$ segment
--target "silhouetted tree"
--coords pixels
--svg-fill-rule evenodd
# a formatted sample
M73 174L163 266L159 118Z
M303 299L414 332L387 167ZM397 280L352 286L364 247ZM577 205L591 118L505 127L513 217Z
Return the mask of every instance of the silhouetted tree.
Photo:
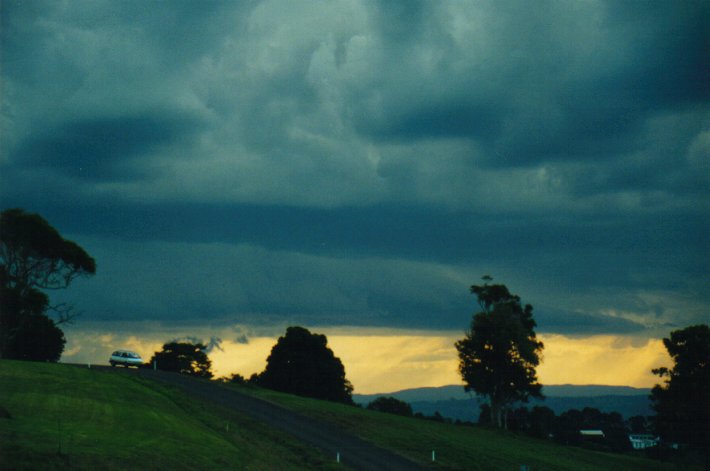
M507 418L508 429L514 432L520 432L527 433L530 427L530 415L528 409L525 407L519 407L519 408L508 411Z
M480 425L488 426L492 425L491 416L491 409L489 404L485 403L481 403L479 406L479 416L477 422Z
M399 400L393 397L379 397L368 404L367 409L409 417L413 416L412 408L410 404L404 401Z
M631 433L638 434L645 434L650 432L650 425L647 417L641 415L637 415L629 418L628 422Z
M7 209L0 213L0 298L0 357L53 361L58 361L65 344L63 332L56 326L73 318L71 305L50 306L48 297L39 290L67 288L76 277L95 274L95 261L76 243L65 239L38 214L27 213L20 209ZM53 310L59 317L56 323L46 315L48 310Z
M302 327L295 326L287 329L285 336L280 337L270 353L265 370L258 377L258 384L271 389L298 395L337 402L352 403L352 384L346 379L344 366L340 360L327 345L326 335L314 334Z
M530 425L528 433L532 436L538 438L548 438L553 432L555 419L556 417L554 411L548 407L544 406L534 406L530 412L529 417Z
M631 450L632 446L629 437L629 429L627 429L621 417L618 413L614 412L606 417L606 420L602 428L605 435L605 439L610 450L614 452L623 452Z
M156 363L157 369L167 371L204 378L211 378L213 375L211 371L211 363L205 351L207 347L203 343L183 342L174 341L164 344L161 351L154 354L150 360L151 364Z
M710 387L710 326L702 324L671 332L670 337L662 340L674 363L673 369L663 368L654 369L653 373L664 379L664 384L654 386L651 393L652 406L656 413L656 431L666 440L690 445L694 449L702 451L705 455L706 465L710 469Z
M537 380L535 368L539 365L543 343L537 340L535 332L536 323L533 318L531 305L522 306L519 297L510 293L506 285L489 285L490 277L483 277L486 282L483 286L471 286L471 292L475 294L482 310L473 316L470 329L464 338L455 343L459 356L459 371L465 383L465 388L487 398L490 405L491 421L495 426L505 428L507 408L518 401L527 402L530 397L543 397L541 391L542 386Z
M27 213L20 209L8 209L0 213L0 258L5 280L6 286L19 288L23 293L27 288L50 289L67 288L76 277L95 274L95 261L77 244L64 238L38 214Z
M581 442L581 438L580 431L583 427L583 416L582 412L576 409L571 409L560 414L555 421L554 428L554 438L556 442L566 445L579 445Z
M536 406L531 409L526 407L522 407L509 411L507 419L508 423L508 429L512 431L521 432L527 435L538 438L548 438L553 433L556 417L553 410L544 406ZM490 414L488 406L484 404L488 416L486 420L490 421ZM482 417L484 413L482 406Z
M590 407L584 407L581 411L581 422L580 427L584 429L601 429L602 420L603 414L599 409Z
M2 333L2 351L5 358L34 361L46 361L57 362L61 356L66 342L62 330L57 327L54 321L45 315L48 299L45 294L34 289L29 290L24 296L15 288L4 288L0 289L0 326L8 331Z
M247 381L242 375L235 373L224 379L226 380L224 381L237 384L242 384L242 385L247 383Z

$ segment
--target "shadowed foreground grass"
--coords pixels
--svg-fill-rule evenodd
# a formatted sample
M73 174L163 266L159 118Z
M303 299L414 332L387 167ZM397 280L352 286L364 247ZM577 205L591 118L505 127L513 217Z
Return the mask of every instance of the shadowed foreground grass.
M84 470L123 470L252 469L261 470L284 469L331 469L337 466L326 461L318 452L246 418L187 397L180 392L130 375L121 370L102 371L65 365L0 360L0 405L12 418L0 418L0 470L53 470L61 469Z
M444 469L492 471L519 470L522 465L528 465L531 470L560 471L564 470L585 471L629 470L636 471L672 470L678 468L669 464L620 454L604 453L573 447L560 446L552 442L485 428L460 426L376 412L345 405L314 400L241 385L239 390L315 418L333 423L348 431L382 447L391 449L418 462L431 464L432 450L436 451L436 466Z
M234 413L186 396L178 390L144 380L120 370L106 371L63 365L0 360L0 470L95 470L121 470L125 469L158 470L253 469L258 470L343 469L316 451L284 435ZM315 418L332 423L364 439L437 469L458 470L518 470L523 463L533 470L571 470L580 471L629 470L648 471L678 469L670 465L629 456L595 452L479 427L465 427L397 416L245 386L232 386L244 393L253 395ZM10 413L11 418L1 418L3 409ZM432 450L436 450L436 463L431 462Z

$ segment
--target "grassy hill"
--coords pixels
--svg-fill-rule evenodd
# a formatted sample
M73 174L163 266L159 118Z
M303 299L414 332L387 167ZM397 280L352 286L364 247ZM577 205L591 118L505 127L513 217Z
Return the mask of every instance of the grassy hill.
M122 371L104 371L63 365L7 361L0 361L0 407L10 413L11 418L0 418L0 469L74 469L78 470L161 469L343 469L332 460L284 435L236 414L186 396L178 390L153 383ZM435 469L496 470L517 470L524 463L534 470L671 470L671 465L630 457L559 446L549 442L476 427L465 427L389 415L347 406L292 396L247 386L229 386L315 418L332 423L384 448L388 448L422 463L431 463L432 450L436 451Z
M123 371L104 371L57 364L35 363L0 360L0 407L9 413L10 418L0 418L0 469L5 470L127 470L250 469L261 470L284 469L328 469L336 467L315 451L282 434L277 433L249 420L213 406L195 401L179 392L138 378Z
M632 470L645 471L678 469L673 465L627 455L604 453L572 447L564 447L548 441L535 439L507 432L478 427L466 427L381 413L333 403L328 403L256 388L240 387L241 391L275 403L314 418L332 423L384 448L388 448L421 463L431 463L432 451L436 451L436 464L438 469L478 470L482 471L501 470L518 470L523 465L528 465L531 470L561 471L566 470L585 471Z

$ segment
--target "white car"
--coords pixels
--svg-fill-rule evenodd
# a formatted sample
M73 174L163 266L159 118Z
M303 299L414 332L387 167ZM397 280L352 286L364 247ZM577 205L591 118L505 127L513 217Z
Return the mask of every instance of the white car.
M117 350L119 351L114 351L111 355L109 362L112 367L119 365L126 367L133 366L139 367L143 365L143 361L139 354L132 351L124 350Z

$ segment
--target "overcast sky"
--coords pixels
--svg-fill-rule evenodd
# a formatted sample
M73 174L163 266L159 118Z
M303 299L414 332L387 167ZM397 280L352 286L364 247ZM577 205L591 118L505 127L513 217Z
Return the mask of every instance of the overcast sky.
M5 1L1 3L2 128L0 204L38 212L97 259L97 275L53 296L72 300L83 313L80 323L151 321L193 326L347 326L463 332L476 308L469 286L488 273L534 306L539 332L569 336L614 335L653 339L694 323L707 322L710 302L710 29L710 2L501 1L304 1L197 2L193 1Z

